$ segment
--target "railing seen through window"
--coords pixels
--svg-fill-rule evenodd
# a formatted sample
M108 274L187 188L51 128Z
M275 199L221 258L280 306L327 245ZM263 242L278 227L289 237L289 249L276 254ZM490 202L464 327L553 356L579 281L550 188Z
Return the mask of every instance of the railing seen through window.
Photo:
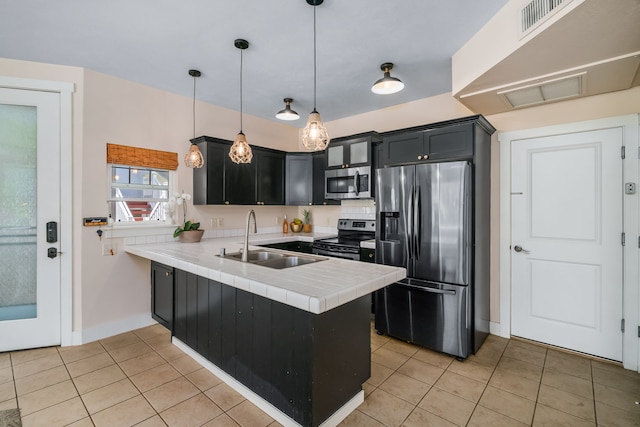
M144 168L132 166L111 164L110 169L110 214L116 223L157 222L164 222L169 219L166 214L165 207L168 200L171 186L170 180L172 175L171 171L162 169Z

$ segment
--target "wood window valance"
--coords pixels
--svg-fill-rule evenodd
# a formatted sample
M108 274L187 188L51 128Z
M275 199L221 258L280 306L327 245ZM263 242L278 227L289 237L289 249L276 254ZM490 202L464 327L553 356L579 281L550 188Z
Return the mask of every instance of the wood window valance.
M176 170L178 166L178 153L170 152L113 144L107 143L107 163L127 165L143 167L148 167L172 170Z

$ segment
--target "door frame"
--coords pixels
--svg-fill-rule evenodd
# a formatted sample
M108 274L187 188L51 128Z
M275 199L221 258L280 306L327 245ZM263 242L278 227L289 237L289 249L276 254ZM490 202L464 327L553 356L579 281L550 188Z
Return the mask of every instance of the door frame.
M61 346L73 345L72 336L73 321L72 242L73 211L72 204L72 122L72 97L74 90L74 83L9 77L0 75L0 88L38 91L58 93L60 102L60 201L60 223L59 236L61 257L60 255L60 311L61 319L60 328Z
M626 154L623 169L623 181L640 184L639 164L640 148L640 114L628 115L552 126L499 133L498 138L500 149L500 249L499 253L500 313L500 324L495 332L508 339L511 335L511 160L511 146L520 140L612 128L622 128L624 145L626 149ZM624 248L623 271L623 314L625 321L625 330L623 334L622 351L624 368L640 372L640 340L638 336L640 324L640 195L637 190L635 196L623 195L623 225L626 236L626 244Z

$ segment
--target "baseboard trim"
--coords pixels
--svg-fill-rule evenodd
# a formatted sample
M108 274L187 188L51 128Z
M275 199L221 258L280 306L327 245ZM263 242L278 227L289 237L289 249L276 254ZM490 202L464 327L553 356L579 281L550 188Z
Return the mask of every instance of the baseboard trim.
M152 319L150 311L147 313L99 325L79 331L74 331L72 334L72 345L80 345L112 336L133 330L156 324L157 322Z
M507 334L508 335L503 335L501 327L501 324L496 322L490 322L490 334L503 337L504 338L509 338L511 337Z

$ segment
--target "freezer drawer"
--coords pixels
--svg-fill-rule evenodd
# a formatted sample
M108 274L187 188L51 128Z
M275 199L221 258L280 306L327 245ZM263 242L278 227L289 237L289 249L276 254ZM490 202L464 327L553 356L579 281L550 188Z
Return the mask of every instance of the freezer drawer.
M375 298L376 309L375 318L375 327L379 332L438 351L464 358L470 354L471 332L469 323L470 319L470 309L468 303L468 287L410 279L406 279L376 291Z

